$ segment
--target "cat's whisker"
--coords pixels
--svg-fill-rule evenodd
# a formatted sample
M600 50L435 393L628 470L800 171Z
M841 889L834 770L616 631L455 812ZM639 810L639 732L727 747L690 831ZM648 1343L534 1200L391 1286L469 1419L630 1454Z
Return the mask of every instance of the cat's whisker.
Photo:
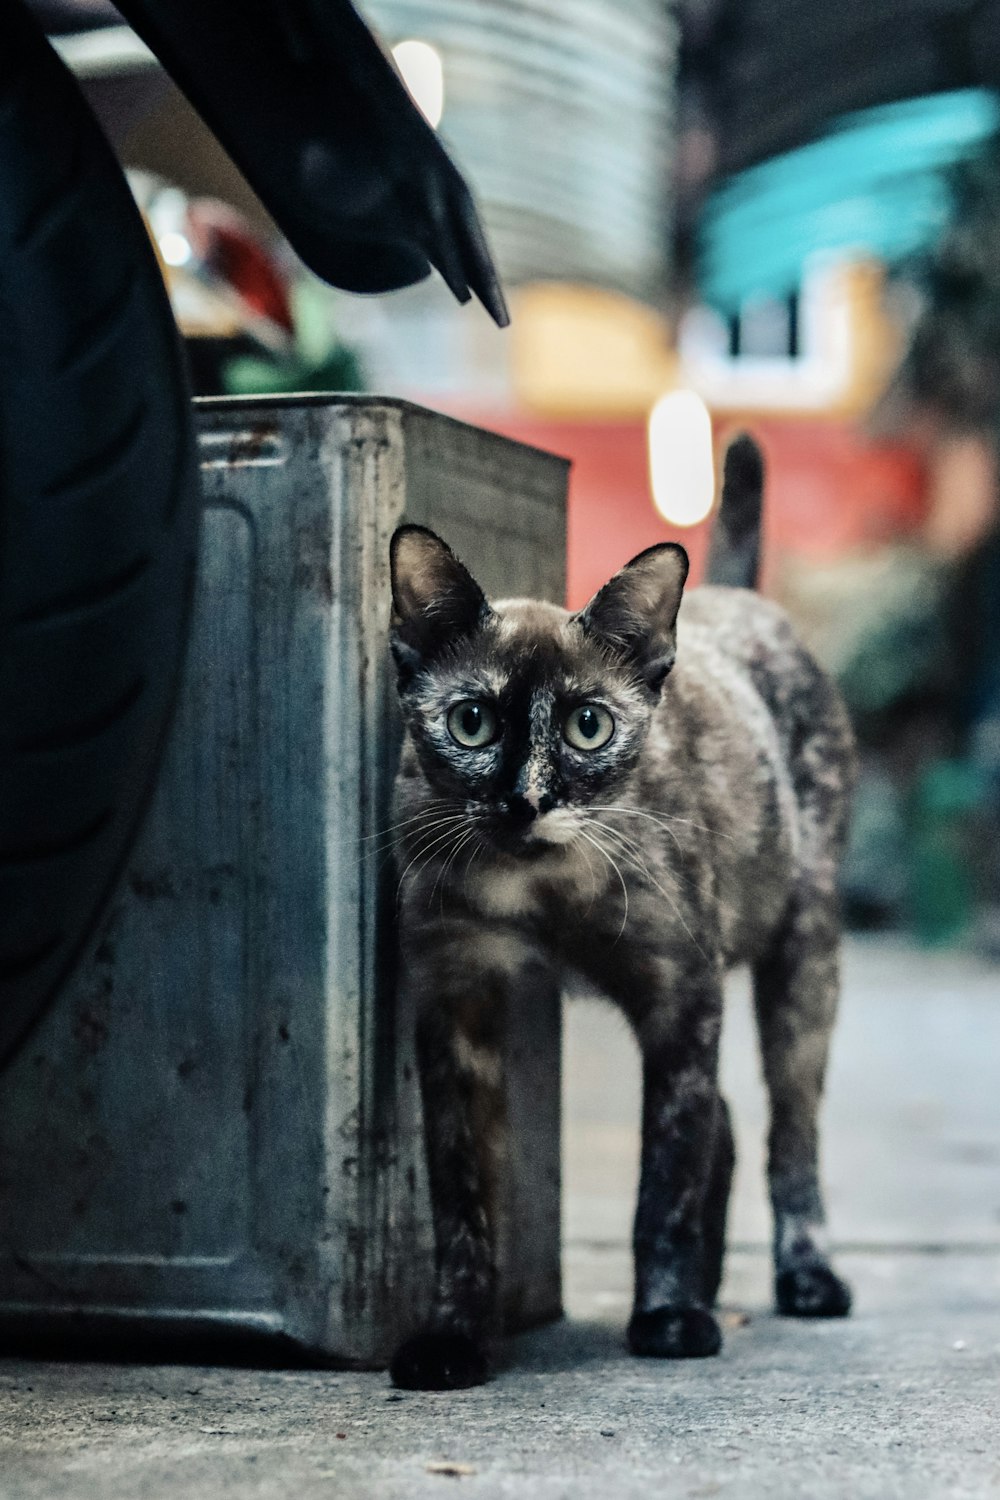
M416 832L409 835L410 838L418 838L424 834L449 825L453 826L465 822L467 817L464 813L444 815L424 822ZM384 844L369 851L375 853L381 852L382 847L396 848L403 840L399 835L388 835Z
M683 885L687 885L688 891L692 892L698 901L703 896L695 876L683 868L675 868L671 867L663 873L670 874L675 878L675 889L679 889ZM732 902L727 900L716 891L715 900L720 911L738 920L739 914ZM642 865L651 880L652 876L645 854L640 846L636 844L637 848L642 855Z
M601 829L612 836L619 844L635 852L644 857L644 852L640 844L633 839L611 825L592 817L587 820L590 825Z
M590 822L613 838L623 851L630 853L638 868L653 882L654 878L649 868L646 853L641 844L614 827L591 817ZM665 875L671 874L685 881L697 894L697 884L689 874L682 870L663 871Z
M592 822L617 838L622 846L630 847L639 858L641 870L653 884L657 884L649 868L642 846L630 839L626 839L625 835L620 831L591 818ZM682 869L671 869L663 874L672 874L676 880L685 882L689 888L698 896L699 890L697 882L691 874ZM717 895L719 910L731 916L737 915L732 903ZM663 889L658 884L657 889ZM677 911L678 919L681 915Z
M618 878L623 892L624 904L622 923L616 938L616 942L623 936L627 922L629 902L627 885L620 869L613 857L596 838L582 828L578 834L601 853L611 866Z
M459 833L461 826L461 821L451 821L444 827L432 832L431 836L425 839L414 852L417 857L429 856L433 853L442 854L448 845Z
M380 878L388 863L394 858L396 850L392 847L382 853L382 857L376 867L376 875ZM372 853L377 853L382 851L372 851Z
M611 839L613 848L640 874L647 877L652 884L657 885L657 883L649 870L641 848L632 841L623 837L619 831L594 819L590 819L591 825L601 829L604 834Z
M575 850L579 850L586 862L591 884L591 897L587 909L587 914L591 913L597 898L597 883L596 874L593 862L588 851L581 840L579 832L573 835L570 841L570 847Z
M369 834L358 834L358 843L372 843L380 838L390 838L394 835L401 835L404 830L415 825L420 826L439 817L462 817L462 805L451 797L450 801L441 801L440 805L430 804L407 817L400 817L399 822L387 823Z
M589 821L594 827L599 828L612 839L616 848L620 849L623 855L630 857L636 868L653 880L653 874L649 871L644 849L636 841L626 836L619 830L592 817Z
M473 826L468 831L459 848L456 852L455 862L457 865L458 855L471 844L473 845L472 853L470 853L470 861L481 842L478 833ZM468 861L466 867L466 874L468 869Z
M644 860L639 860L618 842L617 851L626 862L651 884L668 902L676 918L705 962L711 962L695 935L686 921L676 901L669 891L653 876ZM617 833L617 830L610 830L607 825L596 824L606 832ZM620 841L622 835L618 835Z
M462 805L453 798L435 798L424 804L419 811L394 823L383 825L371 832L345 838L336 841L345 844L361 844L366 845L383 840L402 829L415 824L423 823L429 815L438 816L451 811L460 809Z
M378 838L416 822L422 821L430 814L436 814L460 809L462 804L454 798L435 798L424 802L419 810L408 816L393 823L382 826L371 834L363 835L365 839Z
M608 805L590 804L586 810L607 813L617 813L644 818L657 824L672 834L671 823L681 826L687 826L731 842L736 842L735 836L691 819L681 817L661 811L656 815L645 810L618 804Z
M464 869L462 884L463 895L466 892L469 875L472 865L479 854L485 846L485 842L476 831L475 835L475 844Z
M689 826L718 838L722 838L731 842L737 842L736 836L727 833L722 830L706 825L694 820L668 815L676 824Z
M442 859L443 863L438 872L428 900L428 907L432 902L439 885L446 877L449 869L471 837L478 837L475 825L478 820L464 812L458 820L462 826L457 832L452 828L427 849L427 856L411 878L415 880L433 859ZM446 845L451 838L456 839L454 844L450 850ZM442 886L442 910L443 908L444 889Z
M627 836L621 830L592 817L589 821L592 826L599 828L613 840L615 847L619 848L623 854L629 857L637 869L654 882L654 878L649 868L644 849L637 841Z
M398 846L394 844L385 850L375 851L382 855L378 868L383 869L387 863L395 858L398 864L400 860L408 855L419 858L429 846L425 840L417 846L407 850L400 850ZM449 828L446 832L453 832L454 828Z
M670 836L679 853L683 853L681 842L672 828L658 818L654 818L650 815L642 814L637 810L631 809L594 807L588 809L588 813L593 811L600 812L629 811L638 816L646 816ZM616 830L620 836L622 831Z
M413 814L392 824L387 825L368 837L381 837L413 825L425 823L429 819L447 816L464 816L464 809L462 804L454 799L440 799L433 803L429 803Z
M436 834L429 844L425 842L414 854L399 876L398 885L400 897L405 882L414 864L421 861L418 869L409 878L414 881L426 866L429 861L435 854L440 852L455 835L454 827L449 827L442 833Z
M441 890L441 910L443 911L444 896L447 885L447 875L457 856L474 835L474 830L466 827L456 841L454 846L445 859L435 881L429 898L428 906L433 902L434 895L440 886Z

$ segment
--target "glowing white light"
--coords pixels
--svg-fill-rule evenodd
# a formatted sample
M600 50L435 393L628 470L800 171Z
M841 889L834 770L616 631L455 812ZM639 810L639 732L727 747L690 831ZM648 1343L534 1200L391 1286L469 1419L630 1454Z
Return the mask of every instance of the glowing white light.
M709 412L701 398L694 391L678 390L659 398L651 411L648 426L648 440L651 487L655 507L668 523L679 526L692 526L704 520L712 508L715 490L712 430Z
M161 235L158 241L160 252L165 263L170 266L177 267L184 266L192 257L192 248L187 239L180 233L171 231Z
M434 47L423 41L412 39L399 42L392 50L392 54L411 96L432 127L437 127L442 117L444 105L444 78L442 58Z

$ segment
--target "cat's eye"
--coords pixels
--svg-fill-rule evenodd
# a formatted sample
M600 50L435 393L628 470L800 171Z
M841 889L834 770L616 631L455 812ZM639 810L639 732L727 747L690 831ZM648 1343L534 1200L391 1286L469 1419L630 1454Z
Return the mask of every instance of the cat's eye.
M485 702L474 700L465 700L452 706L447 715L447 726L452 739L463 748L476 749L484 747L493 742L497 734L497 718L493 709Z
M572 710L564 722L564 737L573 748L584 751L599 749L609 742L614 732L615 722L610 712L601 705L591 703L580 706Z

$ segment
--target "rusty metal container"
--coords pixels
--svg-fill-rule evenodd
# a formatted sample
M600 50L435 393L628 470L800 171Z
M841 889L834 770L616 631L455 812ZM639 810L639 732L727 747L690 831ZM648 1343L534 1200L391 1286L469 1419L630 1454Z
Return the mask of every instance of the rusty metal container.
M0 1081L0 1346L177 1351L191 1360L246 1352L378 1366L421 1317L429 1298L432 1246L410 1018L397 1012L392 981L392 896L385 832L398 735L387 649L389 534L402 517L440 530L493 594L530 593L561 600L564 586L566 464L559 459L399 401L368 397L209 400L198 403L205 509L201 570L184 683L161 777L142 832L86 961ZM509 1328L559 1314L559 1013L511 1015L508 1097L511 1151L502 1293Z

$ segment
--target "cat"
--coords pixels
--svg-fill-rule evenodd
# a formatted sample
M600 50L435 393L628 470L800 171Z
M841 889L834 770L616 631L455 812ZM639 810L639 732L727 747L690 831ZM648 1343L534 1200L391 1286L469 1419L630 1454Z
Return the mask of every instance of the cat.
M735 964L750 963L771 1114L767 1171L774 1219L775 1296L778 1312L805 1317L844 1316L852 1296L827 1259L817 1161L817 1114L838 993L838 874L855 771L853 736L839 695L778 606L755 593L764 466L757 444L744 434L729 448L709 574L727 580L683 595L688 555L671 541L641 551L575 615L550 603L519 599L492 604L442 539L420 526L402 525L391 542L392 647L405 732L394 813L400 878L400 975L414 1006L437 1256L436 1286L429 1324L396 1351L390 1375L401 1388L454 1389L486 1380L495 1325L495 1135L504 1105L499 1036L505 994L582 975L624 1011L640 1044L643 1074L641 1173L634 1229L634 1304L626 1338L635 1355L659 1357L709 1357L722 1343L713 1307L722 1272L726 1209L734 1158L731 1127L717 1078L724 973Z

